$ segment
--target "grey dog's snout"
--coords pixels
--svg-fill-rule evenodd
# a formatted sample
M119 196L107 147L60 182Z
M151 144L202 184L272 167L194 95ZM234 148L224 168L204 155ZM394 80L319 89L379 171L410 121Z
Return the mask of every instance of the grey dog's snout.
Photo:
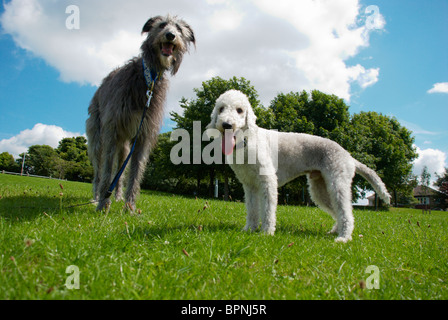
M174 34L171 32L167 32L166 35L166 39L169 41L173 41L175 38L175 34Z
M223 129L231 129L233 128L232 124L231 124L227 122L223 122L222 125Z

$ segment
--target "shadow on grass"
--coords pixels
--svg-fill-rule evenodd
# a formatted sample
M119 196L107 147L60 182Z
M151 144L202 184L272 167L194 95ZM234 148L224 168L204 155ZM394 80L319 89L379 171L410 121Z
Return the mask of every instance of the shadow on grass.
M24 219L31 220L43 214L44 212L54 214L58 214L62 212L71 212L78 208L78 209L83 206L90 206L89 202L91 199L80 197L52 195L43 196L41 195L25 194L18 196L4 197L0 199L0 217L6 218L12 221L19 221Z
M95 214L99 214L93 205L88 203L91 199L86 197L50 195L45 196L37 194L26 194L16 196L4 197L0 199L0 217L4 218L13 222L19 222L25 220L32 220L43 215L44 212L51 215L55 215L67 213L69 214L79 210L88 210ZM244 223L220 220L209 223L192 222L190 218L184 221L169 221L161 225L148 225L143 222L132 230L132 236L139 238L147 237L152 238L164 237L166 235L174 233L181 234L182 232L213 233L225 232L233 236L245 233L263 237L269 237L262 233L259 228L254 232L243 232ZM304 226L292 224L277 225L276 235L283 234L288 234L298 238L333 238L333 236L327 234L327 230L320 225L310 226ZM115 202L113 205L122 205ZM109 215L116 213L110 212Z
M335 235L328 234L329 228L328 230L321 226L316 226L313 228L305 227L294 225L287 225L283 226L278 226L275 233L289 234L295 237L302 238L326 238L330 239L335 237Z
M327 233L328 230L299 228L298 226L292 226L278 227L274 236L267 235L261 232L259 227L255 232L243 231L243 225L235 223L222 221L208 225L197 225L179 222L175 224L159 225L136 226L130 233L131 238L136 239L141 239L145 238L154 239L161 239L174 234L180 235L185 234L186 238L196 234L209 235L207 234L226 233L230 237L237 237L241 235L249 235L257 237L273 237L286 234L299 239L311 238L322 239L332 239L336 237Z

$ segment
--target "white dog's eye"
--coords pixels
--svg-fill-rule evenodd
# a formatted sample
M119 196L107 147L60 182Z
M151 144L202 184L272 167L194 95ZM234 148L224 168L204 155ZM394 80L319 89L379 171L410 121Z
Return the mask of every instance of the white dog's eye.
M219 109L219 113L222 113L224 109L224 107L220 107Z
M243 109L241 108L237 108L237 113L239 114L243 113Z

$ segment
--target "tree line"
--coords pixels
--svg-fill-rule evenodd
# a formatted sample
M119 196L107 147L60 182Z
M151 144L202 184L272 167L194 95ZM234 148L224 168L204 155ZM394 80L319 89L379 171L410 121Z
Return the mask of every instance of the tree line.
M57 149L47 145L34 145L30 147L26 153L21 153L18 159L14 159L13 155L6 152L0 153L0 170L28 174L71 180L72 181L91 182L93 178L93 168L88 158L87 149L87 139L82 136L65 138L60 141Z
M307 133L334 140L351 153L353 157L375 170L383 180L393 197L393 204L407 204L413 201L412 191L417 179L412 173L412 162L417 156L411 131L401 125L396 118L369 111L350 115L349 107L340 97L323 93L317 90L285 93L279 93L270 103L268 107L262 106L256 89L244 78L233 77L227 81L217 76L202 83L202 87L194 89L196 97L191 99L182 98L180 102L181 112L171 112L170 116L175 125L175 129L185 129L193 137L193 121L200 121L202 133L210 120L210 116L217 98L227 90L238 89L247 95L257 117L257 125L264 128L282 131ZM218 180L220 198L242 200L244 192L229 166L222 164L186 164L174 165L170 159L171 150L179 141L171 141L171 131L159 135L158 143L153 150L142 183L143 188L187 195L212 197ZM56 149L43 145L31 146L26 154L25 173L48 176L77 181L91 182L93 175L93 169L88 159L86 138L82 137L63 138ZM306 185L306 179L302 177L287 184L279 190L279 203L310 204L310 199ZM20 172L23 154L17 160L7 153L1 153L0 158L0 170ZM372 189L365 180L356 175L353 185L354 200ZM193 144L190 144L190 155L193 155ZM202 149L210 142L202 141ZM442 175L440 184L444 185Z

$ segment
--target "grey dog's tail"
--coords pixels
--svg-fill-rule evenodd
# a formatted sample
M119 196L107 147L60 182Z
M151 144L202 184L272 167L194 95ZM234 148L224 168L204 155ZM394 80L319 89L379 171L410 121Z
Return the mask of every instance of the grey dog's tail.
M390 204L390 199L391 197L386 188L380 177L377 175L375 171L367 167L367 166L356 160L355 159L356 172L366 179L374 188L380 197L386 204Z

